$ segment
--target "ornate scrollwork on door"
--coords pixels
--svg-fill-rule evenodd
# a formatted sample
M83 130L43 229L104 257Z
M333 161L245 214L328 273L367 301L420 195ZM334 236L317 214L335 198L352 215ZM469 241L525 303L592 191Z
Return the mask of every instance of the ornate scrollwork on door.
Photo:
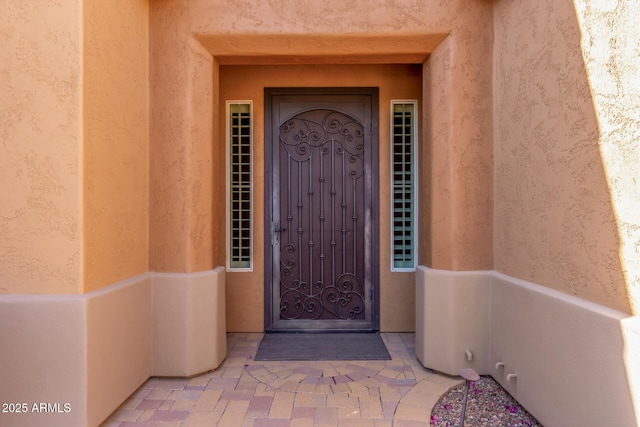
M279 130L280 222L282 226L280 240L280 319L363 319L365 315L364 257L364 209L363 196L365 189L365 142L363 125L349 116L337 111L322 108L301 113L281 123Z

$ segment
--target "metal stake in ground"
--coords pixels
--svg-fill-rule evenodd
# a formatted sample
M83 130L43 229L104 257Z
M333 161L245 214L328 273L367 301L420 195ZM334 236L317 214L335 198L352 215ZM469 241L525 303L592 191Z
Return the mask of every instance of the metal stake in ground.
M478 374L471 368L465 368L460 370L459 374L466 380L465 385L463 400L461 413L460 420L460 427L464 427L464 421L466 409L468 393L469 387L470 385L470 381L476 381L480 378Z

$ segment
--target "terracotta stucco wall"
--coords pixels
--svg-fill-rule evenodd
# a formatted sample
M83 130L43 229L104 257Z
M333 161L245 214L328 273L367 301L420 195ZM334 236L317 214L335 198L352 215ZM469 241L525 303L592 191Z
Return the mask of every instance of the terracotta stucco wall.
M380 0L343 2L335 0L324 2L286 0L243 4L228 0L172 1L151 3L151 146L151 246L150 261L152 269L164 271L192 271L209 268L218 263L220 234L213 233L209 195L215 194L217 186L206 172L214 164L208 143L210 135L218 132L216 121L208 128L206 105L198 106L193 98L211 92L212 104L217 103L214 85L202 77L208 69L216 79L216 64L299 63L315 64L423 62L446 36L449 49L435 64L449 80L447 109L430 109L438 103L428 102L433 122L447 129L449 133L430 135L431 147L444 147L445 156L455 167L432 178L433 194L447 193L431 207L433 216L443 219L432 227L443 230L428 242L432 267L459 270L492 268L491 142L492 138L491 83L492 2L399 1L393 4Z
M81 3L77 1L54 2L44 1L27 2L10 0L0 3L0 89L0 293L76 293L80 291L81 271L80 247L81 213L81 178L79 157L82 142L81 137Z
M147 254L148 120L148 6L145 1L104 3L90 0L60 4L48 2L3 2L0 12L0 35L3 43L1 124L0 191L0 293L76 293L89 291L148 270Z
M493 194L492 145L493 141L491 63L493 33L491 9L478 2L467 10L452 9L455 17L452 21L453 31L431 54L424 69L424 96L425 148L421 154L421 163L425 168L422 180L428 184L428 192L422 194L421 229L428 230L428 239L421 244L421 264L437 269L458 271L491 269L493 265L492 241L493 213Z
M227 323L229 331L263 331L264 307L264 176L264 88L290 86L372 86L379 87L379 171L380 239L379 258L375 261L380 270L381 317L380 322L382 330L393 331L413 330L414 319L413 314L414 273L391 273L390 268L390 218L389 123L391 99L419 99L421 95L421 65L310 65L284 66L221 66L220 87L219 125L221 129L225 126L225 104L227 100L252 100L254 111L254 155L253 159L254 183L253 189L254 205L254 267L252 272L227 273ZM216 200L216 205L225 205L225 198ZM221 133L220 145L224 146L224 132ZM217 221L224 222L224 216Z
M604 1L573 0L582 36L582 54L587 73L600 133L599 145L602 163L607 182L611 204L615 216L618 239L617 256L620 261L630 307L633 314L640 314L640 80L640 52L637 44L640 39L640 10L635 0ZM617 283L608 291L624 297L624 292L618 291Z
M632 1L545 0L540 2L504 1L496 3L495 14L495 218L495 258L496 270L626 312L638 309L640 218L640 143L640 120L637 115L640 110L640 60L636 50L639 37L637 4Z
M128 0L114 1L84 0L83 91L83 203L84 225L83 242L84 291L90 291L148 271L149 106L148 97L148 4L146 0Z
M214 245L212 223L212 196L219 191L223 191L225 187L213 186L213 140L218 128L213 126L213 108L217 103L217 86L213 86L215 61L207 51L191 37L190 14L190 4L184 4L180 1L151 2L150 19L150 92L151 114L150 139L150 240L149 262L151 270L166 272L189 272L207 270L213 268Z

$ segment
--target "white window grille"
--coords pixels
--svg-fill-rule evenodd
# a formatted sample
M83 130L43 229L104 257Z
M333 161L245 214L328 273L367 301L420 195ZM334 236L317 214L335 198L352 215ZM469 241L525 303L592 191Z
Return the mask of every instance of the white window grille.
M391 105L391 188L392 217L391 221L392 255L392 271L415 271L417 259L417 225L416 221L417 205L417 113L417 100L392 100Z
M253 243L253 219L252 210L253 206L252 187L252 101L227 101L227 122L226 129L228 153L227 160L227 269L231 271L251 271L252 267Z

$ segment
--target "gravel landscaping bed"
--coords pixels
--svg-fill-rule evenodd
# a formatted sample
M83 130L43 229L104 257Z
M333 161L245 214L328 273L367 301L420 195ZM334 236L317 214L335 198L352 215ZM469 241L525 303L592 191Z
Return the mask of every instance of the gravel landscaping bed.
M465 421L465 427L543 427L540 423L531 415L506 391L492 378L487 376L483 376L477 381L471 382L467 402ZM432 411L431 418L431 426L451 427L459 426L464 390L464 383L451 389L441 397Z

